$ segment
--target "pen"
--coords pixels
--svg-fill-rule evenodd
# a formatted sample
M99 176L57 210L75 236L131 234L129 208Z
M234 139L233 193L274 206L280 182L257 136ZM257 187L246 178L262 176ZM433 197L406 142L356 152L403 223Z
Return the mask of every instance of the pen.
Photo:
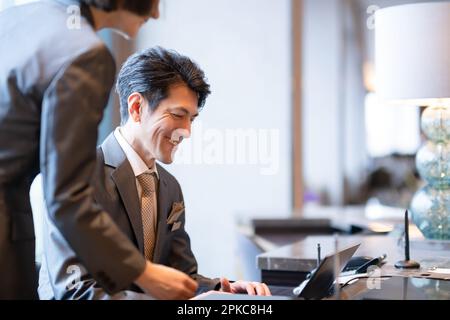
M358 268L356 269L355 273L366 273L368 267L374 265L378 265L385 259L387 255L385 254L382 255L369 261Z
M319 242L317 245L317 266L318 268L321 262L321 247Z

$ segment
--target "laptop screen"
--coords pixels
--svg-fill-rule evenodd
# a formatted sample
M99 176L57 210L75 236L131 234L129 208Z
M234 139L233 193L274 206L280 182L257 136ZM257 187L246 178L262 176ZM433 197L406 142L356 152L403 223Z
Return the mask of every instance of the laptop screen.
M307 299L320 299L328 296L331 288L335 280L334 267L335 269L335 259L338 258L339 266L339 273L342 271L355 252L359 248L360 244L359 244L343 249L332 255L326 256L312 275L298 296Z

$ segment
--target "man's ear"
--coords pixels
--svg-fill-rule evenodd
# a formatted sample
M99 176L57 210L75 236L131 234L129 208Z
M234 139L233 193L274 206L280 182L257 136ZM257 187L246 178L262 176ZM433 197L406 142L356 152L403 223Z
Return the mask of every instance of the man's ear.
M141 121L142 113L142 107L144 100L143 96L139 93L137 92L133 92L135 93L130 94L127 101L128 105L128 109L129 117L130 118L135 122L139 122Z

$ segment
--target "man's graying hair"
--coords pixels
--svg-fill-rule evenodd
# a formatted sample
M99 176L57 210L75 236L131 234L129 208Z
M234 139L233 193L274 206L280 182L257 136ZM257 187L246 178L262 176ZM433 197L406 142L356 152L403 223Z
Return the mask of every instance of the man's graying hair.
M210 87L206 80L204 72L189 58L174 51L169 51L160 47L155 47L136 53L129 57L122 67L119 73L116 85L116 90L120 99L121 124L124 124L128 119L128 98L133 92L137 92L143 95L147 100L152 111L156 109L160 102L164 99L168 97L169 88L174 85L181 84L185 85L197 94L198 100L198 108L200 109L204 106L206 98L210 93Z

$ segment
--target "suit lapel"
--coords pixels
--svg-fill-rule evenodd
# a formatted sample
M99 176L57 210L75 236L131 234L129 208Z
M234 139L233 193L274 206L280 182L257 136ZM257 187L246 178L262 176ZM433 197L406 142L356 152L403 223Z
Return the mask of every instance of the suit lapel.
M110 134L101 147L105 158L105 164L116 168L111 174L111 176L118 190L125 207L125 210L130 220L138 245L139 249L143 254L144 250L143 230L141 213L140 202L137 191L135 177L130 164L113 134Z
M112 178L120 194L137 240L140 251L144 253L143 229L141 213L140 203L136 187L136 183L134 174L128 161L126 161L120 166L112 172Z
M153 259L154 262L158 262L161 256L162 249L164 245L165 235L167 231L166 222L169 203L169 196L167 183L163 172L157 164L159 176L158 197L157 203L158 207L158 213L157 232L156 241Z

